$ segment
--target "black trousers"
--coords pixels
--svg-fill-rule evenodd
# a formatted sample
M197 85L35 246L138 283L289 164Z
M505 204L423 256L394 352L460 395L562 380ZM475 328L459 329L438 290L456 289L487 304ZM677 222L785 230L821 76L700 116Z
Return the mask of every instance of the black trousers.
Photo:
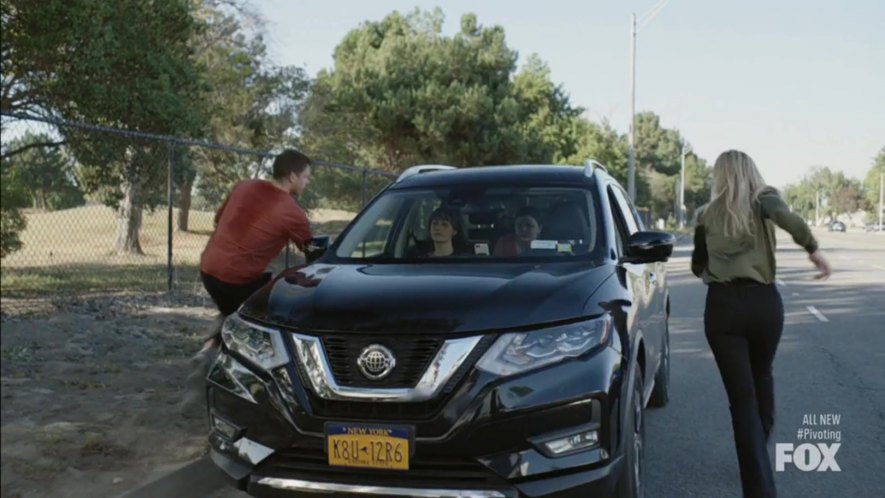
M201 278L205 288L222 315L226 317L233 313L255 292L271 280L272 276L270 272L265 273L257 279L251 282L244 284L232 284L224 282L201 271ZM214 340L220 336L220 321L211 335L209 339Z
M773 472L767 450L767 443L773 427L775 410L772 365L783 328L784 314L782 299L775 285L742 282L738 284L711 284L708 289L704 319L706 337L716 361L728 396L744 498L767 498L776 496Z

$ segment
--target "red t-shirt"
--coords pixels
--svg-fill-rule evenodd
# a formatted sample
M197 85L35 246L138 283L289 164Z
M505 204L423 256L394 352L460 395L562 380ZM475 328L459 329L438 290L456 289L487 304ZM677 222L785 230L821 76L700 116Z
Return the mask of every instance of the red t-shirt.
M260 180L244 180L235 186L215 216L216 229L202 254L200 267L201 271L229 284L243 284L251 282L262 276L268 265L280 252L290 239L302 250L312 236L306 214L292 197L268 181Z

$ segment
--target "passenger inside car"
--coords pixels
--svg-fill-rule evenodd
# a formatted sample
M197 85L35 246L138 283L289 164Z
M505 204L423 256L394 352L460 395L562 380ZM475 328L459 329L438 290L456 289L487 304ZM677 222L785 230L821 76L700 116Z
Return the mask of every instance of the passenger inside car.
M531 206L527 206L520 209L517 213L514 226L514 232L501 237L496 244L493 255L499 257L512 257L526 253L530 250L531 242L537 239L542 230L541 219L541 212L536 208Z

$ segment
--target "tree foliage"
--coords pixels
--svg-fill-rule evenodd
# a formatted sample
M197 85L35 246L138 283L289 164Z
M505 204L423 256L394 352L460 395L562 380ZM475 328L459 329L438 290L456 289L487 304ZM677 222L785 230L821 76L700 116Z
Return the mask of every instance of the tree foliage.
M858 180L847 177L843 172L834 170L828 167L817 166L811 168L801 181L790 185L784 191L784 197L793 210L807 219L811 219L819 222L825 218L834 219L840 215L850 213L869 208L871 204L864 197L864 185Z
M885 174L885 147L884 145L875 158L872 166L865 176L863 183L863 187L864 195L867 205L875 211L879 210L878 209L880 198L880 175Z
M32 207L37 209L54 210L71 208L85 203L85 198L77 182L75 174L75 164L62 147L36 147L28 148L28 144L47 143L53 140L48 134L28 134L10 141L7 148L22 151L6 159L3 166L9 171L3 180L15 184L15 188L23 192L30 198Z
M97 2L89 0L12 0L4 3L3 17L4 29L4 109L24 102L43 112L69 120L149 132L185 136L200 136L205 122L200 74L192 59L189 42L196 28L190 0L121 0L114 2ZM120 252L141 253L138 237L142 208L157 201L165 179L166 151L164 146L70 128L58 130L81 165L83 186L92 192L100 192L108 205L118 206L118 236L115 249Z
M650 208L652 217L666 219L671 215L676 215L680 175L682 167L683 144L686 140L677 129L663 127L657 114L647 111L636 114L636 170L637 204ZM711 171L705 160L692 153L687 153L685 160L685 199L686 213L690 213L709 199Z
M650 170L670 176L679 174L681 166L681 144L683 139L677 130L664 128L660 122L660 117L655 113L647 111L636 114L636 162L638 170Z
M28 195L20 183L12 180L11 169L7 161L1 161L0 166L0 257L4 258L8 255L20 250L22 246L20 234L26 227L26 221L20 209L26 207L28 203Z
M611 175L621 183L626 184L627 176L627 164L628 146L626 137L614 130L607 121L600 124L590 121L583 117L577 117L571 119L565 132L575 143L574 149L571 154L558 158L557 162L563 164L582 164L588 159L594 159L604 164ZM558 153L563 154L568 152L568 148Z
M414 11L406 16L396 12L377 22L367 22L347 34L334 53L334 69L319 73L302 117L305 147L312 153L333 159L381 167L394 173L416 163L441 163L459 166L537 162L552 162L558 151L570 118L581 111L572 107L562 89L550 83L548 68L536 58L531 58L520 72L516 73L516 52L507 46L503 27L481 27L474 14L464 14L460 31L452 37L442 35L443 14L438 9L432 12Z
M711 191L712 169L703 158L698 156L693 153L688 153L685 159L685 199L686 213L691 213L695 212L697 208L709 201Z
M204 0L196 14L201 28L192 41L197 62L204 69L209 120L207 138L211 141L243 149L263 151L278 149L293 141L297 131L296 116L308 89L309 79L302 68L291 66L276 66L268 57L266 45L260 31L263 21L241 5L231 4L220 5L212 0ZM258 156L203 149L192 150L191 161L182 165L178 179L179 188L187 194L196 177L200 178L197 184L202 199L212 205L218 205L234 183L242 179L256 177L263 173L261 160Z

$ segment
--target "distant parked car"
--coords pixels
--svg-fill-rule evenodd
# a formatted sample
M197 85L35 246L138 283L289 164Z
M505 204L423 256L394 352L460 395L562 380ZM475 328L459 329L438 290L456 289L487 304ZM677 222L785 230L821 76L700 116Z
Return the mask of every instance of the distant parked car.
M846 232L846 226L843 222L836 220L829 225L828 229L832 232Z

